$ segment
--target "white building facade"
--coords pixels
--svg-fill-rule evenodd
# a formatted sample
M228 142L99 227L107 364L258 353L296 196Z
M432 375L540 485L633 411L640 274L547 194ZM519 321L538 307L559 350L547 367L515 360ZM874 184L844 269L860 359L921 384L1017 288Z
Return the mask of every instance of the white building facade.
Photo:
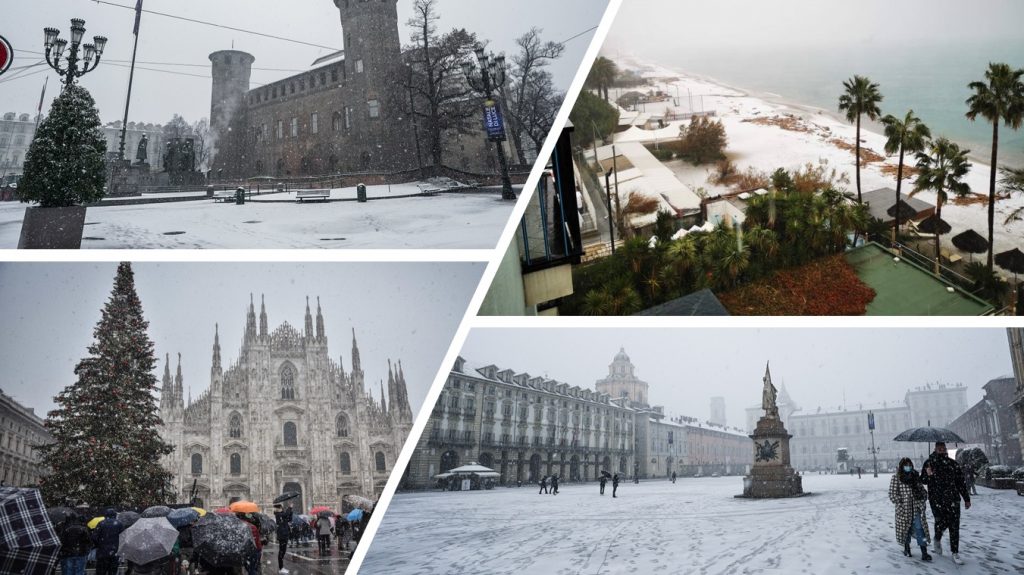
M11 397L0 391L0 484L19 487L23 486L38 485L40 479L46 472L35 446L52 442L52 437L45 428L43 420L35 414L34 409L23 406Z

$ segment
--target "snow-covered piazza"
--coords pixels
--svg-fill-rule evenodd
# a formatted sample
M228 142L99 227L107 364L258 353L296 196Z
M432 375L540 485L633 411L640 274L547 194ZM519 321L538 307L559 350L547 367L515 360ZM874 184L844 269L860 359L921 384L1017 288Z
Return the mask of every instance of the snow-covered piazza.
M368 574L488 573L498 575L532 573L611 575L633 573L755 574L760 573L897 574L901 575L955 573L1000 574L1024 571L1024 499L1011 490L995 490L979 487L970 510L962 511L960 556L966 564L958 567L951 561L948 550L926 564L915 547L913 559L904 557L893 536L894 509L887 496L890 475L865 473L860 480L855 476L806 474L803 478L805 497L773 500L735 499L743 486L740 477L688 478L621 483L615 499L608 490L601 497L597 483L561 486L558 495L538 495L536 485L487 491L406 493L394 497L359 573Z
M467 191L426 196L415 183L390 186L367 186L367 196L372 199L364 203L337 200L356 199L356 188L332 189L329 202L297 202L296 191L255 196L243 205L237 207L233 201L220 203L212 199L88 208L81 248L126 248L380 248L489 249L494 248L515 203L501 200L500 190ZM17 248L26 206L18 202L1 202L0 207L0 248Z

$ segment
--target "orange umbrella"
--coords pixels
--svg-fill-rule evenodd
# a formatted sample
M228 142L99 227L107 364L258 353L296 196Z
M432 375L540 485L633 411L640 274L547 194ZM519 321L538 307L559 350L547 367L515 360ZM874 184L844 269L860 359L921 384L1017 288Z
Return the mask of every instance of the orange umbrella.
M237 513L256 513L260 511L258 505L253 502L244 500L232 503L229 507L230 511Z

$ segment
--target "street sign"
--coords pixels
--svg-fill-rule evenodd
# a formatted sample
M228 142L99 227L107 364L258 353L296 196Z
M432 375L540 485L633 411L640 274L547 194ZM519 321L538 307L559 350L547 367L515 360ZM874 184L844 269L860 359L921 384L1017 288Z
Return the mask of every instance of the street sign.
M484 102L484 126L489 141L504 141L506 138L503 119L501 111L496 101L489 99Z
M13 61L14 55L13 49L10 43L2 36L0 36L0 75L3 75L10 67Z
M874 415L871 411L867 414L868 420L868 424L869 430L874 430L875 428L875 422Z

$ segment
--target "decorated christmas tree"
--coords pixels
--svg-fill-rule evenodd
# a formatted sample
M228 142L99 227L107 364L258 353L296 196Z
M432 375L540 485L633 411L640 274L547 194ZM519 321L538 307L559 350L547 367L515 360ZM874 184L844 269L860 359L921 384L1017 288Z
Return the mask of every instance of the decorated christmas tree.
M161 423L154 394L156 388L154 346L147 334L148 322L143 318L142 307L134 286L133 272L128 262L119 265L111 296L94 331L94 341L75 369L78 380L63 390L55 399L58 408L48 414L45 425L56 442L41 448L45 465L51 469L51 474L43 479L41 486L48 505L60 504L69 499L97 506L126 504L146 506L163 502L165 486L171 475L160 466L160 458L172 450L158 435L157 426Z
M49 114L41 123L25 157L24 174L17 191L19 200L23 202L36 202L42 207L64 207L97 201L104 196L106 142L102 133L100 119L93 99L87 90L77 85L70 85L54 100Z

